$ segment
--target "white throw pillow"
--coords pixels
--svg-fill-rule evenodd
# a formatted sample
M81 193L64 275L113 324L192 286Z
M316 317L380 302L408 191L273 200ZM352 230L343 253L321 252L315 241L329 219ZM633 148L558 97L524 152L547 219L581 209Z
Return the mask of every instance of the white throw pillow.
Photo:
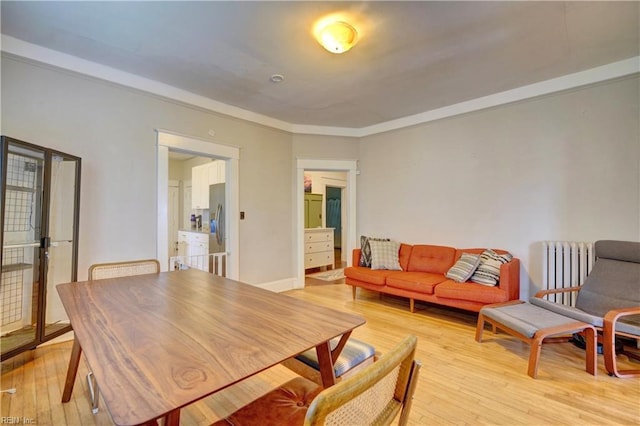
M369 240L371 251L371 269L374 270L378 269L395 270L402 270L399 261L399 255L400 243L395 241L383 241Z

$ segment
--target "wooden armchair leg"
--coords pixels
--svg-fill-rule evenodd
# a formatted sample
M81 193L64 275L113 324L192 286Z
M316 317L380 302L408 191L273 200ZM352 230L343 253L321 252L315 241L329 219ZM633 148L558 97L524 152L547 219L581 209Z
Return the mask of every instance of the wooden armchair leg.
M545 336L537 337L535 335L531 342L530 347L530 352L528 368L528 375L533 378L537 378L538 363L541 351L542 344Z
M595 376L597 373L597 335L596 331L594 327L588 327L583 330L586 340L585 356L586 358L586 369L590 374Z
M609 375L622 378L640 377L640 369L618 370L616 358L615 339L615 333L610 332L612 327L605 327L603 334L603 341L604 353L605 367Z

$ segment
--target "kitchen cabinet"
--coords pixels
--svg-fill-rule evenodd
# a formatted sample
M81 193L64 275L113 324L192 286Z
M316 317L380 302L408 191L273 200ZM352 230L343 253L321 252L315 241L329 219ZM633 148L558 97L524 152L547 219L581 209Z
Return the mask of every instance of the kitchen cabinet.
M326 266L334 266L334 228L312 228L304 230L304 243L305 269Z
M209 163L203 165L192 167L192 192L191 205L192 209L209 209Z
M184 257L184 262L187 266L209 272L209 234L200 232L179 231L178 236L179 256Z
M225 161L217 160L209 163L208 177L209 185L212 185L225 182L226 165Z
M192 170L192 194L191 209L209 209L209 186L212 185L225 182L226 164L223 160L215 160L202 165L193 167Z
M316 228L322 226L322 206L323 194L305 193L304 201L305 213L305 228Z

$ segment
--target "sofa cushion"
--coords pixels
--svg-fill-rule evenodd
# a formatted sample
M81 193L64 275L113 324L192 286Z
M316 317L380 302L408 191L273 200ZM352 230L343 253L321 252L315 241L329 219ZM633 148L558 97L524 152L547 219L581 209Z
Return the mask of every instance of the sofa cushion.
M378 238L368 237L364 235L360 237L361 243L361 249L359 265L358 266L370 267L372 258L371 255L370 242L371 240L378 241L391 241L387 238Z
M399 260L402 270L407 271L410 257L412 249L412 246L407 244L401 243L399 253Z
M403 272L388 276L386 280L387 286L395 288L427 294L434 294L434 288L447 279L441 274L437 274L426 272Z
M344 273L347 278L349 278L375 285L384 286L386 282L387 277L392 274L396 274L400 273L399 271L381 270L373 270L367 267L362 267L357 266L353 267L349 267L345 268Z
M437 297L470 301L489 304L494 303L504 302L508 300L508 294L503 290L498 287L490 287L472 282L458 283L452 280L448 280L437 285L434 292Z
M380 269L395 270L401 270L399 262L399 253L400 243L395 241L382 241L370 240L369 242L371 249L371 269L374 270Z
M480 256L480 263L471 278L472 282L488 286L494 286L498 284L500 276L500 269L501 265L507 263L512 260L513 256L508 253L501 255L490 249L486 249Z
M455 248L445 246L425 245L414 245L412 248L408 266L408 271L415 272L423 272L438 273L444 275L454 263L454 259L456 252Z
M446 277L453 280L457 282L464 282L468 280L473 274L478 266L480 262L480 255L476 254L467 253L463 253L456 263L452 266L446 274Z

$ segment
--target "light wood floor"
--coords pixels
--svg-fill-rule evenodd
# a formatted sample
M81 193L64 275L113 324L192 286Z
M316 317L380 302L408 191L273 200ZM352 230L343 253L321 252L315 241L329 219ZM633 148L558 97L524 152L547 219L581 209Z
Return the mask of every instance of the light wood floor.
M584 352L570 344L550 344L543 347L537 380L527 377L528 346L503 334L493 335L489 330L485 331L485 340L481 345L474 341L476 315L417 303L417 313L410 314L406 299L386 297L380 299L376 293L358 290L358 300L352 301L350 288L342 283L311 286L286 293L291 296L361 314L367 319L367 324L354 331L354 336L372 343L382 354L412 332L419 340L417 355L423 365L410 419L411 425L468 425L489 424L512 425L640 425L640 379L614 379L607 375L600 355L597 376L593 377L584 371ZM2 363L2 389L17 387L16 394L2 393L1 418L16 416L39 425L112 425L110 418L103 405L97 415L91 415L85 378L88 366L82 361L72 399L68 404L59 403L71 347L70 342L40 348ZM293 377L293 373L279 366L198 402L181 411L181 425L207 425L261 394Z

